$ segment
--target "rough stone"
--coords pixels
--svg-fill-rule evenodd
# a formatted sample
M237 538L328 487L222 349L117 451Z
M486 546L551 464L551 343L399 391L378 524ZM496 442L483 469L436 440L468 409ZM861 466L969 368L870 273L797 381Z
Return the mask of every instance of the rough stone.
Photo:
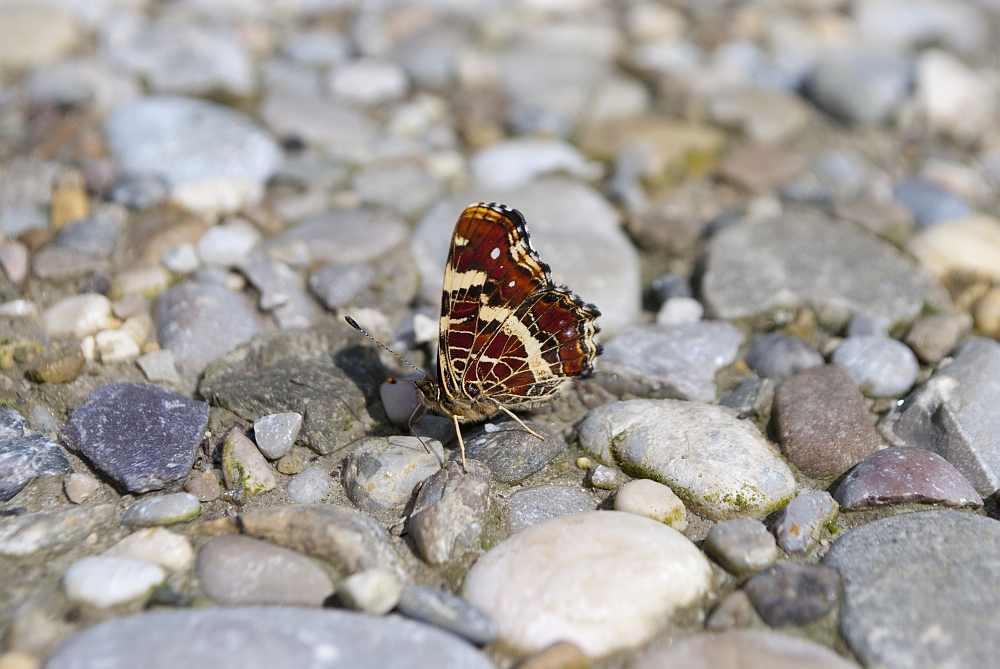
M0 527L0 555L19 557L30 555L42 550L63 550L83 540L92 532L103 526L113 515L115 505L109 504L76 506L53 511L42 511L15 517L4 522Z
M398 437L366 438L356 446L347 458L344 470L343 481L349 498L364 510L380 512L398 509L409 501L417 485L441 469L446 459L440 442L424 440L414 437Z
M252 441L244 435L239 427L234 427L227 433L223 445L221 459L224 481L227 488L243 497L252 497L274 489L277 485L277 479L267 462Z
M560 435L542 424L531 421L524 422L529 428L542 436L542 440L528 432L514 420L493 420L464 436L466 457L478 460L487 466L497 480L506 483L515 483L541 470L566 448L565 442Z
M47 437L28 428L28 424L21 414L11 408L0 408L0 501L7 502L38 476L50 477L63 476L71 472L71 468L64 454L57 444Z
M448 562L458 547L473 548L482 536L489 506L490 469L477 460L467 459L464 471L461 463L451 462L424 481L418 494L409 521L409 532L422 556L429 564L442 564Z
M597 501L584 491L576 487L552 485L543 485L519 490L506 499L508 523L512 532L518 532L543 520L566 515L594 511L597 507Z
M329 490L330 475L324 468L317 466L306 467L302 472L295 475L289 483L288 488L288 495L295 502L301 504L309 504L318 502L325 498Z
M397 610L404 616L434 625L460 636L474 644L481 646L495 641L498 635L497 624L482 611L458 597L436 590L419 586L406 586L401 592Z

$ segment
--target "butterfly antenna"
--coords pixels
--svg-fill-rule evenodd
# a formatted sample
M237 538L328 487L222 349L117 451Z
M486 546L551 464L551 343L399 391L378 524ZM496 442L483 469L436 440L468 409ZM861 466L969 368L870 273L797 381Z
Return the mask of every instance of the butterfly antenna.
M351 316L345 316L345 319L349 325L363 334L370 340L402 362L419 373L425 378L428 378L426 374L420 369L380 342L363 329Z

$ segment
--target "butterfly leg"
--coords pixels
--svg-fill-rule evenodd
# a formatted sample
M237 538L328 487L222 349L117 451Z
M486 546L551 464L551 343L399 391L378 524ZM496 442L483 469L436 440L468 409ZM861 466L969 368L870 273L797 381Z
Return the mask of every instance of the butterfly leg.
M504 412L514 419L523 428L528 432L540 440L544 440L544 437L531 429L515 414L505 407L498 403L499 408Z
M462 462L463 472L464 474L466 471L466 464L464 440L463 440L460 428L459 419L458 415L452 415L453 419L457 436L460 446Z

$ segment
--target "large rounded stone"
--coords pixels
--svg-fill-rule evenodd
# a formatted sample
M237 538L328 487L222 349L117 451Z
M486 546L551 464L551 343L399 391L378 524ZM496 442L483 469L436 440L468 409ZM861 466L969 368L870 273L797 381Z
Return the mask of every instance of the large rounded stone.
M628 665L628 669L664 669L668 668L707 669L857 669L857 665L839 656L829 649L804 639L762 630L741 630L717 634L705 634L663 647L646 655L638 661Z

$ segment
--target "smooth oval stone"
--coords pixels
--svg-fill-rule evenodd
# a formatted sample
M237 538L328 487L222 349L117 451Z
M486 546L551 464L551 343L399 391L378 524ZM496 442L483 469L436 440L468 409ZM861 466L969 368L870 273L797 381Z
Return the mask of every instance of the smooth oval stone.
M792 463L809 476L820 478L840 475L876 451L880 443L871 414L858 387L844 371L834 365L822 365L797 374L781 383L775 390L773 409L774 425L783 451Z
M718 523L710 529L704 543L705 551L730 572L740 575L755 573L773 564L778 558L777 546L774 538L760 521L749 518L738 518Z
M627 483L617 490L614 500L614 510L632 513L650 518L666 524L681 532L687 528L686 510L683 503L669 487L648 479L640 479Z
M840 632L865 666L906 667L914 669L936 669L943 666L968 667L992 667L1000 653L1000 638L994 632L1000 625L1000 524L991 518L950 510L935 510L880 519L852 530L836 541L823 563L839 571L843 584L843 602L840 613Z
M0 555L15 557L23 557L42 550L62 550L82 541L92 532L99 528L111 518L115 507L111 504L84 505L51 511L42 511L26 514L9 519L0 525Z
M921 231L910 239L905 248L932 274L940 279L951 273L982 275L996 281L1000 276L1000 220L987 215L977 215L943 223Z
M882 450L864 460L848 474L837 488L835 499L845 509L853 509L910 502L939 503L949 506L982 506L982 499L966 478L950 462L933 452L922 448L906 447L897 447Z
M761 377L768 378L787 378L807 369L824 365L824 360L821 354L799 338L777 333L770 333L755 340L745 355L745 363Z
M126 510L122 517L122 523L131 527L143 527L159 525L166 525L189 520L197 516L201 510L201 504L195 496L185 492L162 495L140 501Z
M914 354L905 344L885 336L859 336L846 338L836 350L831 359L832 363L843 369L867 395L874 397L897 397L903 395L913 386L919 372L919 364Z
M818 619L837 606L840 593L840 578L834 569L822 565L786 562L767 569L750 579L743 587L757 612L768 625L775 627L786 625L803 625Z
M380 569L370 569L348 576L337 587L337 598L343 606L375 615L381 615L389 612L399 603L403 585L393 573Z
M394 436L385 438L369 438L360 443L348 457L344 471L343 482L350 499L361 508L370 511L386 511L402 507L410 498L416 485L441 469L444 462L443 446L438 441L411 437Z
M548 519L520 532L490 550L473 565L464 584L463 597L489 614L498 624L501 640L524 652L536 652L561 639L572 642L593 658L642 644L653 636L667 616L706 593L710 586L711 567L702 553L684 535L656 521L628 513L600 511Z
M723 633L701 635L665 646L646 655L639 660L628 665L628 669L662 669L675 667L687 669L806 669L858 669L858 665L838 655L830 649L805 639L763 630L735 630Z
M597 501L584 491L576 487L552 485L545 485L518 490L506 500L508 523L512 532L518 532L543 520L566 515L594 511L598 505Z
M188 538L159 527L140 529L127 536L105 551L104 555L128 558L154 564L175 573L184 571L194 560L194 552Z
M272 460L278 459L289 452L302 426L302 415L294 411L265 415L254 422L254 435L257 447L266 457Z
M421 556L430 564L443 564L450 559L457 544L469 548L473 547L482 535L489 506L490 470L479 461L468 459L464 466L457 462L451 462L424 481L415 501L409 522L409 533L416 544Z
M295 502L301 504L309 504L319 502L327 495L329 488L330 475L324 468L312 465L293 477L288 486L289 497Z
M493 642L498 636L497 625L490 617L476 607L457 597L434 589L417 586L406 586L402 591L396 609L405 616L440 627L456 634L477 645L483 645Z
M68 599L75 602L91 605L99 608L106 608L136 600L148 594L166 580L167 574L161 567L145 562L123 557L101 556L83 557L72 564L63 577L63 585Z
M512 483L519 481L542 469L567 447L561 435L544 425L531 421L526 422L529 428L541 435L542 440L526 431L518 422L511 420L497 420L484 425L465 437L465 457L476 459L484 463L499 482Z
M937 363L955 348L957 344L972 328L973 321L971 316L965 312L936 314L916 320L905 337L905 343L910 346L921 362L932 365Z
M698 513L714 519L751 515L763 516L779 508L795 494L796 484L791 471L753 424L738 419L732 410L710 405L672 400L630 400L604 405L589 412L579 428L579 442L584 449L604 462L618 461L626 472L653 479L667 485Z
M779 546L789 553L804 553L814 544L823 525L833 519L837 513L838 505L827 491L805 491L794 498L783 510L772 528Z
M296 667L319 666L335 669L371 669L433 667L440 669L490 669L494 666L472 646L453 635L414 621L389 617L374 617L345 611L284 608L213 608L200 610L158 611L119 619L92 627L68 641L47 664L48 669L81 669L86 666L99 666L105 669L160 669L168 667L185 667L191 669L264 669L268 667Z
M328 576L313 560L293 551L259 539L236 535L215 537L200 549L197 560L197 571L200 582L207 594L219 604L231 606L265 605L307 606L318 607L334 592Z

